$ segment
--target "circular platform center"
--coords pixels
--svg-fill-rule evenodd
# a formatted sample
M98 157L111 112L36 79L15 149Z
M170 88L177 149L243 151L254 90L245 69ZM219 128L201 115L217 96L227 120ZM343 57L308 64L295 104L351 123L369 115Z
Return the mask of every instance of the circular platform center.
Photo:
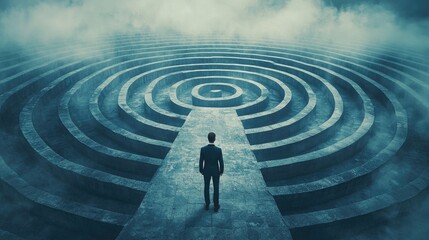
M203 84L198 88L198 92L201 96L209 98L215 98L228 97L235 94L237 92L237 88L234 85L225 83L205 83L207 84Z
M223 93L222 94L222 90L218 89L213 89L209 91L208 94L209 97L222 97Z
M210 107L230 107L239 105L242 101L243 90L239 87L233 84L225 83L204 83L194 87L191 93L192 95L192 100L193 104L197 106Z

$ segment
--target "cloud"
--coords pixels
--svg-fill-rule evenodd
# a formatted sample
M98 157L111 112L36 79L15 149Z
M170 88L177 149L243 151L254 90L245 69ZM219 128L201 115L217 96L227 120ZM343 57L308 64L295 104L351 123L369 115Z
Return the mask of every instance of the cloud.
M266 37L284 40L294 40L304 38L314 38L321 41L340 42L358 41L365 43L393 44L418 49L428 49L429 36L424 31L429 25L427 19L416 21L397 17L390 8L383 5L364 2L346 7L340 7L317 0L264 1L260 0L212 0L208 1L188 0L183 1L175 0L149 0L145 1L129 0L48 1L34 1L30 4L20 4L10 1L4 5L4 10L0 12L0 33L2 46L13 44L23 46L35 43L49 43L57 41L79 40L88 41L100 35L133 32L170 33L176 33L188 35L213 35L229 37L253 37L262 38Z
M429 1L425 0L414 0L411 2L408 0L356 0L351 1L337 0L324 0L328 5L333 6L337 8L352 8L358 5L366 4L371 5L377 5L382 6L392 12L396 15L405 18L417 20L425 19L429 18Z

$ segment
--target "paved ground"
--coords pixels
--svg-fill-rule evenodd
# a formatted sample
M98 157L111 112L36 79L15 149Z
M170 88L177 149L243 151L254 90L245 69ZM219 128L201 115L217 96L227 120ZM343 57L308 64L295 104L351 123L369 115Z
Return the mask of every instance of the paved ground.
M188 116L187 120L172 147L163 164L152 181L152 185L135 215L123 230L117 239L227 239L291 239L287 226L280 214L271 195L266 191L266 187L261 174L257 167L255 158L249 147L242 125L234 111L209 109L211 110L195 110ZM220 203L221 207L218 213L214 213L212 204L210 211L205 211L204 207L203 186L203 178L198 170L199 148L207 143L207 134L210 130L217 133L216 144L223 148L225 167L225 172L220 181Z

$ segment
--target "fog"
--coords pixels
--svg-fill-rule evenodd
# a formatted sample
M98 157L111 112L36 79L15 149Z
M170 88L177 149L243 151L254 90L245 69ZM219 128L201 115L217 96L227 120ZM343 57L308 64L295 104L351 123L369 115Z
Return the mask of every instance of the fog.
M0 20L0 41L2 48L8 48L11 44L22 46L37 44L48 44L58 41L80 40L88 42L101 35L131 32L154 33L175 33L187 35L214 35L226 37L250 38L271 38L291 41L309 37L318 41L339 42L355 42L399 46L413 49L419 51L428 49L429 36L425 31L429 26L428 19L425 9L425 1L413 1L414 4L392 4L392 1L353 1L347 4L343 1L299 0L273 0L269 1L257 0L212 0L208 1L188 0L183 1L175 0L121 0L55 1L51 0L35 1L16 1L8 0L1 3ZM395 1L401 3L407 1Z
M207 35L230 38L252 39L265 38L293 42L308 39L336 44L356 43L405 48L429 56L429 0L359 0L355 1L333 0L164 0L23 0L0 0L0 51L14 49L13 47L25 48L40 44L45 45L73 42L98 42L100 36L133 33L166 34L180 34L186 36L203 36ZM421 206L414 206L409 212L419 212L415 215L407 215L400 221L393 221L370 237L388 236L394 239L401 239L393 236L410 237L407 239L419 239L427 234L427 219L429 215L429 197L425 197ZM429 114L422 114L421 119L415 119L416 125L411 127L419 130L426 143L428 139L427 128L429 120ZM385 172L381 171L386 182L394 178L383 173L391 171L385 168ZM415 232L411 235L407 235L411 227ZM401 226L404 221L410 223ZM402 170L407 171L406 164ZM362 239L369 238L366 234ZM409 106L415 106L414 102Z

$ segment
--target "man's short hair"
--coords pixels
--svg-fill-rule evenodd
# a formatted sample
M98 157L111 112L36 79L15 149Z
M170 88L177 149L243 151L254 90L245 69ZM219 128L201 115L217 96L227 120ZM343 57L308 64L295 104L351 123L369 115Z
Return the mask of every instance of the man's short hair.
M211 133L208 133L208 140L210 143L214 143L216 136L217 135L213 132L209 132Z

